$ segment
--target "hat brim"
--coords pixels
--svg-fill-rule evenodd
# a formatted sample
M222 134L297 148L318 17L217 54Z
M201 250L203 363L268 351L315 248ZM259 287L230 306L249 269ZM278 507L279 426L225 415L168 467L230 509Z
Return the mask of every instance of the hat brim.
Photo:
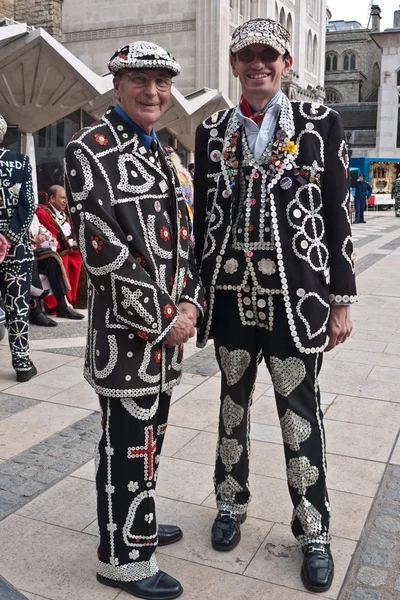
M109 66L109 70L115 75L121 70L126 69L130 70L151 69L167 71L169 73L173 76L179 75L180 71L180 66L176 62L176 66L172 64L167 61L162 61L159 59L154 60L152 59L146 59L130 61L119 58L119 60L114 59Z
M235 54L242 49L249 46L254 44L263 45L271 47L275 50L281 55L288 53L290 54L290 48L285 46L284 44L280 44L277 40L269 37L263 36L255 36L251 37L247 37L241 40L237 43L232 45L230 49L231 53Z

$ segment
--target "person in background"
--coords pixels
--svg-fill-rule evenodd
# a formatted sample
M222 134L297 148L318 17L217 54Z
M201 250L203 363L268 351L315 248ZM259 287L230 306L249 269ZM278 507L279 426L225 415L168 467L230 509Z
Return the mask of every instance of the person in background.
M188 168L188 170L192 179L193 181L194 179L194 172L195 164L193 163L189 163Z
M49 201L47 205L42 204L36 209L36 214L40 222L57 242L56 249L62 260L70 289L65 296L60 293L57 298L54 294L45 297L44 302L49 312L61 317L76 320L84 319L84 315L76 311L68 305L67 299L73 307L76 299L80 274L82 263L82 258L77 246L69 217L66 211L66 198L65 189L59 185L54 185L49 188L48 195Z
M183 165L181 161L179 156L171 146L164 146L164 150L166 151L170 158L178 174L180 184L183 195L185 199L188 211L191 227L191 231L193 231L193 186L192 179L190 173ZM191 240L194 241L193 234L191 234Z
M354 189L355 215L355 224L366 223L364 219L364 211L366 207L368 197L372 194L372 189L370 185L365 180L365 175L361 174L359 177L352 185Z
M44 313L42 309L42 302L51 292L55 297L58 306L67 306L66 301L66 296L71 288L67 277L62 259L57 251L57 240L40 222L35 213L30 228L30 235L34 252L34 259L32 276L31 295L31 307L29 319L31 324L41 326L54 327L58 325L57 322ZM39 275L46 275L51 289L44 289Z
M8 337L12 358L12 365L16 372L16 378L18 382L27 382L38 373L30 358L29 347L29 314L30 290L33 255L29 234L29 228L34 214L35 206L32 183L32 172L29 159L26 155L0 147L0 286L1 294L3 298L7 321L8 331ZM4 118L0 115L0 146L3 142L7 129L7 124Z
M395 215L396 217L400 217L400 177L399 177L393 182L392 187L391 194L391 198L395 200Z

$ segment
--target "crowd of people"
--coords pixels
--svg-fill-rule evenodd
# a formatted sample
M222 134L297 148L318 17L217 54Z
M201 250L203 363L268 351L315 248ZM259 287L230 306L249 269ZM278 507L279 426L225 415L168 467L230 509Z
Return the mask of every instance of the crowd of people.
M172 390L180 381L184 344L198 332L197 343L202 348L212 338L221 374L221 405L214 481L217 512L211 531L211 545L217 551L229 551L239 545L249 503L249 417L258 365L263 358L271 374L283 438L289 491L293 505L292 531L303 550L301 578L308 591L323 592L330 588L334 573L329 528L331 511L327 490L326 446L318 382L324 352L344 342L351 333L350 305L357 301L349 213L348 155L340 115L322 104L290 101L281 90L281 80L292 68L290 33L271 19L254 19L239 26L232 34L229 64L243 91L237 107L212 114L197 130L195 161L186 171L173 148L160 146L154 127L169 106L172 82L182 68L170 53L150 41L133 42L115 51L107 66L113 75L115 102L98 121L77 133L66 148L65 186L51 185L46 203L35 210L28 157L2 150L0 169L11 173L0 210L0 280L8 322L10 346L18 381L26 381L37 372L29 357L28 330L30 288L32 292L31 323L52 326L51 318L39 309L43 301L48 313L77 320L83 316L73 309L82 261L88 276L88 331L84 375L99 396L102 418L102 434L96 454L96 480L99 533L97 579L102 584L121 589L138 598L161 600L175 599L184 591L178 580L157 568L156 547L178 542L184 534L178 525L157 524L155 491ZM41 286L41 274L47 277L51 289Z

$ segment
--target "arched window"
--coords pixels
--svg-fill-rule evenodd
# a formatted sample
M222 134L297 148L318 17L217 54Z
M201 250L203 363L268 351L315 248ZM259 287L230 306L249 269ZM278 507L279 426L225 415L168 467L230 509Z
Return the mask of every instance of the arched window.
M338 69L338 58L336 54L332 53L328 53L326 56L325 69L327 72L332 71L337 71Z
M292 17L290 13L288 15L286 29L287 27L287 29L291 36L292 35L293 27Z
M275 3L275 21L278 21L279 11L278 6L276 1Z
M330 72L332 69L332 56L330 55L326 55L325 70L326 72Z
M343 69L346 71L351 70L355 70L356 68L356 57L355 53L351 52L344 54L343 65Z
M286 23L286 19L285 12L282 6L280 13L280 16L279 21L282 26L285 27Z
M397 86L400 86L400 69L397 73Z
M312 70L315 74L317 72L318 64L318 42L317 37L318 36L314 35L313 46L313 53L312 66Z
M307 39L306 58L307 58L306 63L307 69L310 73L312 70L312 51L313 53L312 44L312 35L310 30L308 33Z
M373 67L372 76L372 82L374 87L379 87L380 85L380 67L378 63L375 63ZM399 72L398 75L398 85L400 85L399 80Z
M341 102L341 98L339 94L336 90L332 89L326 89L326 100L327 104L335 103L339 103Z

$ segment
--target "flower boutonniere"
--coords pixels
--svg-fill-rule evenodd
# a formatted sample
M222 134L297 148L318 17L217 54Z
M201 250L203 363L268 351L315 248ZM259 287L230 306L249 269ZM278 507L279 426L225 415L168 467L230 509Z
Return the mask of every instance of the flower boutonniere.
M288 154L292 154L296 153L298 146L292 141L288 141L285 147L285 149Z

